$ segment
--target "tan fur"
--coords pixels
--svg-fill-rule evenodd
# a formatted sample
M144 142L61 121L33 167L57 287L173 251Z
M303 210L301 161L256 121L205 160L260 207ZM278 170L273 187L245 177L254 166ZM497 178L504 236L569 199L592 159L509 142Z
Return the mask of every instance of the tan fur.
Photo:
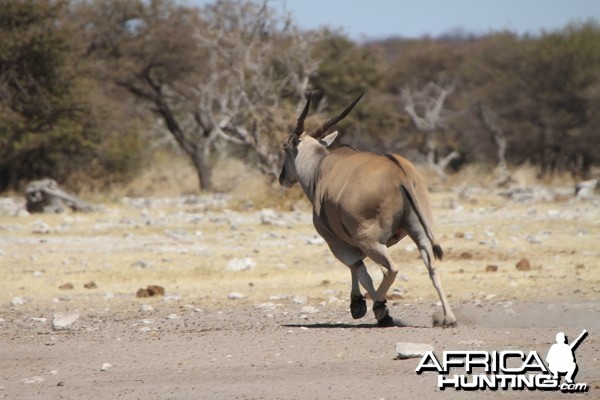
M279 179L282 185L289 187L298 181L313 206L313 222L318 233L324 238L335 257L350 268L352 275L351 310L354 318L361 318L367 310L358 283L364 287L375 302L372 308L380 326L389 326L394 323L385 305L386 295L397 275L398 268L386 249L408 235L416 244L440 298L445 314L443 325L454 325L456 321L433 264L434 259L443 257L441 246L436 242L432 227L432 214L427 187L422 177L410 162L398 155L380 155L343 146L330 152L329 148L337 137L337 132L321 137L314 137L305 132L298 133L303 121L301 115L297 128L284 144L285 160ZM384 278L376 291L363 261L367 256L380 265ZM346 115L352 107L348 107L341 115ZM360 96L351 105L356 104ZM308 108L304 108L304 117ZM339 116L331 120L338 121Z

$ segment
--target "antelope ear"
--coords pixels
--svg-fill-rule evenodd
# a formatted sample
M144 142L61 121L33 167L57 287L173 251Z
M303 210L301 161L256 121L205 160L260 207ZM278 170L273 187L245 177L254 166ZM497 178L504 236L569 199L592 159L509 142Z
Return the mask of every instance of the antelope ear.
M333 143L336 139L338 135L338 131L335 131L320 139L320 143L326 147L329 148Z

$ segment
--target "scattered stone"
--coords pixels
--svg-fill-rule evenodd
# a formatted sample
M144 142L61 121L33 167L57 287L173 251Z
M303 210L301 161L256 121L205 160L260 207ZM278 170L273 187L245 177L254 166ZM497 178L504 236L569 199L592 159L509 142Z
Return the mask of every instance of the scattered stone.
M283 220L282 222L282 217L278 213L271 209L263 209L260 214L260 216L261 224L265 225L278 226L285 226L285 222Z
M97 288L97 284L93 281L91 281L89 282L84 284L84 288L89 289L95 289Z
M394 288L394 290L390 293L388 293L387 298L389 300L400 300L404 299L403 292L404 294L404 290L400 288Z
M165 302L178 302L181 300L181 296L177 294L172 294L168 295L165 295L162 301Z
M112 365L109 363L103 363L100 369L100 371L108 371L111 367L112 369Z
M144 260L137 260L131 264L131 267L138 267L143 269L150 268L152 264Z
M49 234L51 231L49 225L42 221L36 221L34 224L32 232L36 234Z
M43 272L41 271L34 271L33 273L33 277L36 278L41 278L43 276Z
M595 189L598 185L598 179L593 179L591 180L583 181L576 184L575 190L575 194L577 198L582 199L589 199L593 197Z
M533 244L538 244L542 242L542 240L539 236L535 235L528 235L526 238L528 242L532 243Z
M308 297L306 296L295 296L292 298L292 302L295 304L306 304L308 301Z
M76 310L69 312L61 312L55 313L53 317L52 326L53 330L67 330L71 329L73 325L79 318L80 314L78 310Z
M464 345L480 347L481 345L485 343L484 341L476 339L471 339L467 340L462 340L457 343L460 345Z
M530 261L526 258L522 258L522 259L518 261L516 265L516 269L520 271L530 271L531 269L531 265Z
M485 269L486 272L497 272L499 267L496 265L487 265Z
M550 189L538 186L531 186L527 187L515 187L505 191L499 192L499 194L519 203L544 202L549 202L555 200L555 193Z
M159 296L164 296L165 294L165 290L162 286L156 285L148 285L146 289L140 288L136 293L136 297L141 298Z
M455 238L464 238L465 236L466 235L462 232L456 232L454 235Z
M429 344L420 343L402 342L398 342L396 345L396 355L397 359L405 359L422 357L424 355L429 351L433 351L433 346Z
M64 381L59 381L57 384L58 387L63 387L64 385Z
M472 259L473 257L472 253L468 252L462 252L460 255L460 259Z
M68 282L64 284L59 286L59 289L62 290L72 290L74 289L74 285L70 282Z
M106 292L104 296L104 298L108 300L113 299L114 299L115 296L114 293L110 292Z
M47 321L47 319L42 317L34 317L30 318L30 320L35 322L46 323Z
M16 296L11 300L11 304L13 307L23 305L26 303L26 299L20 296Z
M583 264L578 264L574 267L576 268L574 269L581 270L585 269L585 265Z
M154 311L154 307L152 305L144 304L140 306L140 311L146 312L150 312Z
M247 296L238 292L230 292L228 295L228 299L232 300L236 300L246 298Z
M33 376L35 377L21 379L21 383L26 384L33 384L40 383L44 381L44 378L43 378L39 376Z
M172 313L173 314L169 314L166 318L171 320L178 319L181 317L178 314Z
M313 237L307 241L308 244L313 245L320 245L325 243L325 241L322 237L318 236L315 236Z
M319 311L316 307L312 306L304 306L301 310L302 313L307 314L311 314L319 312Z
M227 270L235 272L247 270L256 266L256 262L254 262L251 258L247 257L245 258L237 258L230 260L227 266Z

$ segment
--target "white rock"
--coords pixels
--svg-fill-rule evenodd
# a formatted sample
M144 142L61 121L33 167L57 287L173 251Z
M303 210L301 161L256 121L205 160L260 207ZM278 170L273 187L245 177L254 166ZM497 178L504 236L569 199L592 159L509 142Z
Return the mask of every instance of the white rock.
M146 304L142 304L140 308L140 311L146 312L150 312L154 311L154 307L152 305Z
M247 270L256 266L256 262L254 262L251 258L247 257L245 258L237 258L233 259L229 262L227 266L227 270L236 272L238 271L242 271Z
M266 310L271 310L275 309L278 305L272 302L268 302L266 303L262 303L256 306L258 308L260 308Z
M320 311L316 308L317 307L312 306L304 306L301 310L302 313L309 314L316 313Z
M34 224L32 232L38 234L46 234L50 233L50 229L49 225L44 222L40 220L39 220L34 223Z
M396 354L398 359L402 359L415 358L421 357L428 351L433 351L433 346L429 344L420 343L402 342L398 342L396 345Z
M59 312L54 314L52 324L52 328L55 330L66 330L70 329L75 322L79 319L80 315L79 310L75 310L70 312Z
M308 240L307 243L311 245L320 245L325 243L325 241L322 237L318 236L314 236L314 237Z
M33 376L35 377L21 379L21 383L26 384L31 384L40 383L44 381L44 378L43 378L39 376Z
M306 296L295 296L292 298L292 302L295 304L306 304L308 300L308 297Z
M242 299L247 297L247 296L238 292L230 292L228 295L228 299L233 300Z
M11 304L14 308L14 306L24 305L26 302L25 298L24 298L20 296L16 296L11 300Z
M286 224L282 221L282 216L275 212L274 210L270 209L263 209L260 214L261 223L264 225L283 226Z
M170 314L165 318L173 320L175 319L179 319L180 317L179 315L172 313L174 314Z
M178 302L181 300L181 296L177 294L167 294L169 295L165 295L162 300L164 302Z
M108 371L111 367L112 369L112 365L109 363L103 363L101 367L100 371Z
M47 322L47 319L42 317L41 318L33 317L29 319L32 320L30 321L45 323Z
M533 235L528 235L526 238L528 242L532 243L533 244L538 244L542 242L542 240L539 236Z
M547 211L547 216L551 218L552 218L556 217L560 215L560 210L555 209L551 209Z
M594 194L594 191L598 185L598 179L591 179L593 180L584 181L577 183L575 189L576 193L576 197L586 199L592 198Z

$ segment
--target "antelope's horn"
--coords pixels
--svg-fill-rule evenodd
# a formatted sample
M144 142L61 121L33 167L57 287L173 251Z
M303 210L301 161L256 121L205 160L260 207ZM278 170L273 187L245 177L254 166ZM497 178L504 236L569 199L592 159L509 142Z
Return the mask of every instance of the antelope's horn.
M330 128L347 116L349 113L363 96L365 92L363 92L343 111L341 113L325 122L323 125L313 131L310 135L315 138L320 139L327 131Z
M297 123L296 127L293 131L293 135L299 136L298 135L302 134L302 133L304 129L304 121L308 113L310 107L311 97L311 93L309 93L308 98L303 110L297 120Z

